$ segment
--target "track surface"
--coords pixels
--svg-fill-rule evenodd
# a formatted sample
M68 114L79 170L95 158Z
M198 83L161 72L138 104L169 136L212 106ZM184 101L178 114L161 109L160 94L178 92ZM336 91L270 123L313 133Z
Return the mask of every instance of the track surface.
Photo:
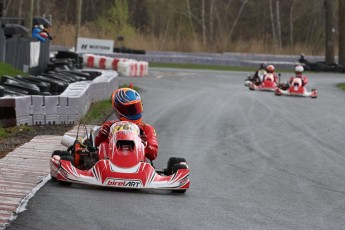
M196 71L185 70L151 69L150 76L143 78L129 78L121 77L120 84L132 82L142 89L141 94L144 105L144 120L156 128L159 144L159 156L155 163L158 168L165 167L169 156L178 156L185 157L190 167L191 188L184 195L158 191L129 191L74 185L67 187L50 181L30 200L26 210L7 229L264 229L345 229L345 108L344 103L345 93L334 86L338 83L345 82L344 74L308 74L309 82L308 89L317 88L319 92L318 99L277 96L270 92L251 91L243 86L246 73L242 72ZM288 80L288 74L283 74L284 81Z

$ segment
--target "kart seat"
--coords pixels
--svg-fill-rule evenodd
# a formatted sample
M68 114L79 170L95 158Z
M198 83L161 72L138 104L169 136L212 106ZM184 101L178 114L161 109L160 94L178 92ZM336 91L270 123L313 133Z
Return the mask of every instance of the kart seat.
M302 80L299 78L294 78L291 83L291 85L300 87L301 85L302 87Z
M272 81L273 82L274 81L274 77L273 74L269 74L271 73L267 74L266 73L264 80L267 81Z

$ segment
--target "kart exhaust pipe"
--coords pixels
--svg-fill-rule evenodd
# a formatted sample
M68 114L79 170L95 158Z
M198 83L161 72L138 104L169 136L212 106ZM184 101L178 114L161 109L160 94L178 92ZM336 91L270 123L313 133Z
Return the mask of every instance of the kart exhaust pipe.
M65 134L62 138L61 140L61 144L67 147L68 147L72 146L75 142L76 139L70 136Z

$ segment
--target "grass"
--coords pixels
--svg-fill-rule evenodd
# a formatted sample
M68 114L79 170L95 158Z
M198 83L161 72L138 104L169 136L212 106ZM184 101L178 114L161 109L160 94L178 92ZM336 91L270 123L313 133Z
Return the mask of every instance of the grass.
M336 85L338 86L337 87L345 91L345 83L340 83Z
M4 138L7 137L8 134L7 133L5 128L0 127L0 138Z
M5 138L7 137L11 134L19 132L28 132L32 131L33 128L31 126L21 125L23 126L18 126L10 127L6 128L0 127L0 140L1 138Z
M87 113L80 121L81 123L90 124L100 125L103 121L104 123L104 117L109 116L113 111L113 109L111 103L111 99L106 99L108 100L104 100L97 102L92 103Z
M10 76L23 75L27 75L27 74L17 69L16 69L12 66L8 64L1 62L0 63L0 79L2 75Z

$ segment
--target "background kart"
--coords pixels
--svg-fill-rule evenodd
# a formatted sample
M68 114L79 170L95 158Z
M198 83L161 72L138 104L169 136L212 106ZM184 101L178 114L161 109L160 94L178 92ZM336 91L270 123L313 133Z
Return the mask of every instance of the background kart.
M294 82L290 85L287 84L282 87L278 87L275 91L275 95L280 96L284 95L287 96L293 96L306 97L317 98L318 93L317 89L312 89L309 93L306 88L302 86L302 80L298 79L294 79Z
M184 158L171 157L168 161L166 169L155 169L152 163L147 162L144 152L145 147L139 135L140 131L139 127L133 123L129 122L117 122L110 128L111 137L108 143L102 142L97 150L94 145L94 136L92 133L83 140L72 138L66 135L62 138L62 143L68 147L67 151L55 150L52 154L50 162L50 171L52 178L67 184L76 183L119 188L140 189L158 189L169 190L179 193L183 193L188 189L190 184L189 175L189 168Z
M253 83L255 84L256 82L256 84L260 82L262 82L264 75L267 73L266 70L262 70L264 69L258 71L258 75L259 79L255 78L255 74L251 76L247 76L246 80L245 81L244 86L249 87L250 83L254 82Z
M306 97L317 98L317 89L313 89L309 92L307 91L305 87L297 86L291 86L286 89L288 90L284 90L280 88L277 88L275 91L275 95L280 96L284 95L287 96L293 96Z

